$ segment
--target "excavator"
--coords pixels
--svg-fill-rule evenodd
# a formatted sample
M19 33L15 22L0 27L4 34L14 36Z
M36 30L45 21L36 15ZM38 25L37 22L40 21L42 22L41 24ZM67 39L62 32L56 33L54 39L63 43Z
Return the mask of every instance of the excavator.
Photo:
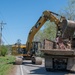
M59 29L59 25L58 25L60 22L61 21L57 18L55 17L57 16L61 16L60 15L50 11L44 11L42 16L40 17L36 23L31 29L29 33L27 41L26 46L25 52L23 57L26 58L31 57L32 63L39 64L37 65L42 64L42 59L40 57L36 57L36 53L39 49L38 48L39 43L41 46L40 42L37 41L36 43L36 41L32 42L36 33L37 33L47 20L51 20L50 21L55 23L58 27ZM54 16L55 14L56 16ZM36 47L37 47L37 48L36 49Z
M20 47L18 45L12 45L12 53L13 55L17 55L17 56L23 56L24 59L31 59L32 60L32 63L35 63L35 64L42 64L42 61L40 57L35 57L36 56L36 52L37 52L39 43L40 44L40 42L37 41L32 42L35 35L40 29L43 25L48 20L55 22L56 26L60 22L59 19L57 19L54 15L57 15L58 16L58 14L55 13L50 11L44 11L43 14L38 20L36 23L31 29L29 33L28 38L25 46L23 46L22 45ZM17 59L16 62L18 62ZM20 49L20 50L17 49ZM22 50L20 51L20 50ZM22 52L22 51L24 51ZM18 59L19 60L19 59Z
M30 57L30 58L32 61L32 63L39 64L37 65L42 64L42 59L40 57L36 57L36 53L38 49L38 44L41 42L33 41L35 35L40 29L44 24L46 21L50 20L50 22L54 22L56 25L56 30L57 28L56 33L56 38L59 37L57 38L61 37L62 42L60 42L59 43L60 38L57 43L56 41L51 42L53 41L49 41L52 43L52 47L49 49L39 49L44 53L45 57L45 68L47 71L56 70L62 70L66 69L68 70L75 71L74 67L75 65L75 59L74 61L75 57L75 50L74 52L75 48L75 36L74 38L75 30L75 22L70 20L66 20L66 19L65 17L51 11L45 10L47 11L44 11L42 15L38 20L36 23L31 29L29 33L28 38L26 43L26 47L24 48L22 56L25 58ZM59 17L61 18L58 18Z

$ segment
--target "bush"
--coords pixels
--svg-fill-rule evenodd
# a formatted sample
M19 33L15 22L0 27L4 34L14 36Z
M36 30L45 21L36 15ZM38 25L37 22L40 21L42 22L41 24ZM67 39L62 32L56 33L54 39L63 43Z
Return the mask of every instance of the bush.
M1 55L4 56L5 56L7 52L7 48L3 45L1 47Z

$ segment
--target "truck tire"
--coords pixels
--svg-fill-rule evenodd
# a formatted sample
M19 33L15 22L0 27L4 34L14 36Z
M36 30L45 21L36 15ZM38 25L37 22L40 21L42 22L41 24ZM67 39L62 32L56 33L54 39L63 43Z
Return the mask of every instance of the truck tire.
M17 65L21 65L23 61L22 58L18 57L16 57L15 64Z
M33 64L40 65L42 64L42 58L41 57L37 57L33 56L32 59L31 59Z

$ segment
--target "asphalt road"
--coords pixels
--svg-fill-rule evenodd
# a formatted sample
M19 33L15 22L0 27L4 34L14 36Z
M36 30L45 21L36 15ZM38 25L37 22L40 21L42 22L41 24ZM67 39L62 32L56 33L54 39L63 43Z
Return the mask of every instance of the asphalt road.
M20 75L75 75L75 73L70 73L66 71L60 71L52 72L48 72L45 70L44 63L44 58L43 61L42 65L36 65L32 64L30 60L25 60L23 61L23 65L21 65L21 69L23 73Z

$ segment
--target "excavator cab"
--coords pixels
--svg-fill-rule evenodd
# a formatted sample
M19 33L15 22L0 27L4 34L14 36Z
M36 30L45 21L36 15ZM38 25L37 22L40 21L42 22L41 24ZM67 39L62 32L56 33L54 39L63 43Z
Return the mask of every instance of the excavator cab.
M37 54L41 47L41 42L37 41L33 41L32 43L32 47L30 51L27 51L25 47L24 49L23 56L24 59L31 59L32 56L37 55Z
M36 54L40 48L41 44L41 42L35 41L33 42L32 43L32 50L31 51L32 55Z

